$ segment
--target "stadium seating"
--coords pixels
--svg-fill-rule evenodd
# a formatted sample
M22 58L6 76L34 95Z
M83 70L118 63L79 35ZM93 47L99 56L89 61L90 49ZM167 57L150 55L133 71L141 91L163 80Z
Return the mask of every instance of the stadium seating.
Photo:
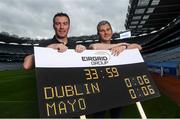
M118 39L118 36L116 32L113 36L115 42L121 42L136 43L140 44L143 48L141 52L144 58L145 62L147 62L148 66L152 69L152 67L161 67L165 68L173 66L174 69L179 66L180 56L180 38L179 33L180 35L180 28L179 30L180 24L180 16L179 16L166 26L165 26L157 31L152 32L148 34L142 34L138 36L134 36L129 38L122 39ZM7 33L3 33L5 34L0 34L0 62L22 62L25 56L33 53L33 47L37 44L38 44L45 39L39 40L34 40L27 38L28 39L23 38L15 37L7 35ZM70 37L69 40L71 44L77 43L75 44L82 44L86 46L90 45L89 44L97 42L97 35L93 35L91 36ZM177 72L176 70L176 74L180 74ZM170 74L174 74L174 72Z
M180 32L179 28L180 24L180 17L178 17L175 19L170 23L162 29L155 34L157 35L155 35L143 45L143 49L142 53L145 61L146 61L148 66L151 71L160 73L174 75L179 76L180 72L179 70L180 62L180 35L179 37Z

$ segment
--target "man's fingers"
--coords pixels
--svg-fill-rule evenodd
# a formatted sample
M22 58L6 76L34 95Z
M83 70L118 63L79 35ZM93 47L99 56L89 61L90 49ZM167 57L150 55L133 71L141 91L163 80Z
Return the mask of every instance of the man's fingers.
M63 45L59 45L57 49L59 53L60 51L61 53L66 51L68 49L67 46Z
M111 54L115 56L117 56L122 52L125 50L121 47L117 48L112 48L111 50Z
M83 52L86 48L85 46L81 45L77 45L75 49L75 51L79 53Z

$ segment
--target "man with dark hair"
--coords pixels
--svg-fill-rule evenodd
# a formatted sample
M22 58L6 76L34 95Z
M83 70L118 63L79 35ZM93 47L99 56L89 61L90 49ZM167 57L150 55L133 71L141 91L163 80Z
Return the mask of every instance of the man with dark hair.
M81 52L85 50L86 48L86 47L82 45L78 45L74 46L76 45L73 46L69 44L67 36L69 31L70 25L70 20L69 16L65 13L58 13L54 15L53 20L53 26L55 33L55 34L52 40L43 41L43 42L38 45L41 47L47 47L51 48L56 49L60 52L62 53L66 51L68 49L74 49L74 47L76 52ZM33 54L31 55L27 55L29 56L25 57L23 65L24 67L24 69L29 69L33 68L34 64L34 56Z
M53 23L55 23L55 18L59 16L64 16L68 18L68 22L70 23L70 19L68 15L66 13L60 12L62 13L58 13L54 15L53 19Z

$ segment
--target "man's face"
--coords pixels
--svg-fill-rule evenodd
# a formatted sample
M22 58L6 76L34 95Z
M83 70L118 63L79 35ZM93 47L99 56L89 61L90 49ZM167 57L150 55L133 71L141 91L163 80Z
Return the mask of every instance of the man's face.
M55 18L53 26L57 37L61 39L66 38L69 30L70 24L67 17L65 16L59 16L55 17Z
M101 25L99 28L99 35L101 40L103 41L107 41L111 40L112 36L112 30L110 26L108 25L110 24L104 24L106 25Z

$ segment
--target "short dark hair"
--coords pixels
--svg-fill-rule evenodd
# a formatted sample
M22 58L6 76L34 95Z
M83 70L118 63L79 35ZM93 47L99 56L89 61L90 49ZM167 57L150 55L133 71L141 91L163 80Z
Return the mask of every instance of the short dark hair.
M99 30L100 26L107 24L110 26L111 30L112 30L111 24L107 21L105 20L103 20L99 22L97 26L97 34L99 34Z
M69 23L70 23L70 19L68 15L66 13L60 12L61 13L56 13L53 18L53 23L55 23L55 18L59 16L59 17L64 16L68 18Z

